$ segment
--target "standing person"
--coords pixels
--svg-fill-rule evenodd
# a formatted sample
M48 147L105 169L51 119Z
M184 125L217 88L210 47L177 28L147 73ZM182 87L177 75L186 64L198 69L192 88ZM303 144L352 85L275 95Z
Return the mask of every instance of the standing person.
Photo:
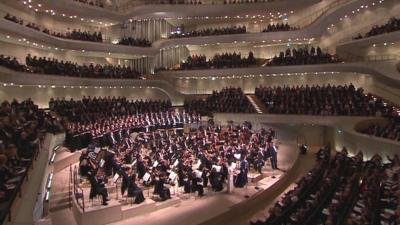
M235 187L243 187L247 184L248 180L247 173L248 175L248 168L249 168L247 159L246 155L243 155L240 164L240 172L237 177L235 184Z
M277 162L278 146L273 143L271 143L270 153L271 155L271 166L273 170L279 169L278 166Z

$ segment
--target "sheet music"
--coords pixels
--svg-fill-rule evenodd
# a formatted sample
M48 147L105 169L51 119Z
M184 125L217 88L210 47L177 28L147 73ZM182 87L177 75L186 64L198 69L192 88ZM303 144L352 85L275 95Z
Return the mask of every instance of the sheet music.
M220 172L222 167L217 165L213 165L212 168L215 168L217 172Z
M234 157L238 160L242 159L241 158L241 154L240 153L238 154L234 154Z
M116 173L113 178L113 183L116 183L119 178L119 175L120 174Z
M143 177L143 181L147 182L150 178L151 177L149 173L146 172L144 176Z
M198 170L195 170L194 172L196 176L196 178L201 178L202 176L202 172Z

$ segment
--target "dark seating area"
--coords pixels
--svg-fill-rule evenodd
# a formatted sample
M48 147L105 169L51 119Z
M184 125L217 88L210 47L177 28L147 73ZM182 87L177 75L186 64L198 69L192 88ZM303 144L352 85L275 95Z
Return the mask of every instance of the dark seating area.
M85 4L92 5L90 6L95 6L99 7L104 8L104 5L103 0L74 0L72 1L79 2Z
M247 67L251 66L256 65L256 60L252 52L249 52L248 57L242 57L240 53L233 52L235 53L230 53L216 54L211 60L207 60L206 56L202 55L197 55L189 56L186 61L180 64L180 70L206 69L211 69L234 68Z
M272 59L269 60L265 66L281 66L300 65L319 64L336 63L340 63L341 61L337 56L322 52L319 46L318 48L312 47L310 49L307 47L297 49L295 48L291 49L289 48L284 52L280 52L278 56L275 55Z
M49 103L49 107L51 111L55 112L60 116L71 122L81 122L79 123L91 122L100 119L117 116L139 114L155 112L162 112L170 110L172 106L170 101L158 100L130 100L125 97L117 97L113 96L103 97L91 97L89 96L79 100L69 99L70 100L62 99L51 99Z
M317 191L318 186L322 183L324 176L327 172L331 160L330 157L330 148L326 147L320 149L316 157L316 164L313 169L308 172L306 176L302 177L297 183L296 181L296 187L285 194L285 195L280 201L276 202L274 206L269 210L269 216L266 220L262 221L260 220L251 222L252 225L271 225L290 224L289 222L291 218L289 216L302 206L300 205L305 202L306 198L310 196Z
M299 114L310 115L333 116L383 116L392 115L393 111L392 107L384 103L383 99L377 98L364 92L362 88L355 88L353 84L336 86L327 84L329 85L318 86L285 86L263 87L256 88L255 94L265 105L269 113L274 114Z
M201 118L196 114L190 114L183 111L177 111L173 110L170 101L160 100L139 100L129 100L124 97L85 97L81 100L51 99L49 105L50 109L61 117L67 134L66 140L66 144L71 150L80 149L86 147L90 144L94 144L102 146L108 146L119 141L105 139L108 133L112 132L116 132L122 129L129 133L153 131L162 128L168 128L179 127L187 123L197 123ZM122 134L118 133L119 137Z
M1 102L0 109L0 222L2 222L8 217L14 200L17 196L21 197L21 187L24 181L28 179L28 173L38 154L39 143L48 129L53 129L52 124L53 119L36 105L29 99L22 101L13 100L12 102L5 101Z
M20 64L18 60L14 57L8 56L6 56L2 54L0 56L0 66L1 66L17 71L26 71L26 69L27 69L25 65Z
M92 32L77 30L76 29L70 30L69 27L66 33L64 33L52 31L44 27L43 32L49 35L61 38L75 40L85 41L96 42L103 42L103 40L101 32Z
M244 26L230 26L232 27L212 28L207 28L199 30L194 30L187 32L175 32L169 36L170 39L175 38L195 37L204 36L226 35L239 34L246 33L246 27Z
M224 4L241 4L258 3L263 3L272 2L276 0L224 0Z
M46 34L60 38L76 40L84 41L97 42L103 42L103 40L101 32L94 32L84 31L73 29L74 30L69 29L65 32L52 31L48 29L34 23L30 22L28 22L25 26L29 28L33 29L37 31L41 31ZM18 18L9 14L7 14L4 18L13 22L17 23L21 25L25 25L23 19Z
M18 24L23 25L24 22L23 19L17 17L9 14L7 13L4 18L7 20L11 21Z
M111 65L104 65L94 64L90 63L89 65L79 65L73 62L54 59L43 57L31 56L29 53L26 58L27 71L34 73L52 74L56 75L67 76L79 77L92 78L99 78L122 79L140 79L140 73L136 71L129 66Z
M285 23L278 23L276 24L269 24L266 28L261 31L264 32L272 32L287 31L296 30L297 28L292 27L287 23L283 24Z
M121 38L121 39L118 43L118 45L137 46L140 47L151 47L151 42L146 39L142 38L137 38L127 37L123 37L125 38Z
M317 159L316 165L306 176L302 177L295 188L291 190L269 210L269 217L265 220L252 221L251 225L279 225L283 224L310 225L324 224L328 225L341 224L352 225L371 224L398 224L398 217L396 217L396 210L398 206L398 197L395 193L399 191L398 182L399 173L398 168L400 161L397 155L388 164L384 164L380 155L374 155L369 161L363 162L363 154L359 153L351 158L344 147L341 152L337 152L333 158L329 159L328 149L321 149L316 156L324 156L323 159Z
M400 29L400 19L398 18L391 18L386 24L382 25L381 26L377 25L371 28L372 29L363 35L359 33L357 36L356 36L352 38L356 40L359 39L366 38L383 34L392 32L399 31Z
M202 115L206 115L211 116L212 112L229 113L256 113L254 108L241 89L239 88L228 87L223 89L220 91L215 91L210 95L203 99L200 99L185 101L184 106L185 110L189 113L198 113Z
M384 126L377 124L374 123L364 130L361 131L361 132L369 135L388 139L396 141L400 141L400 117L398 116L388 117L388 124L384 125Z

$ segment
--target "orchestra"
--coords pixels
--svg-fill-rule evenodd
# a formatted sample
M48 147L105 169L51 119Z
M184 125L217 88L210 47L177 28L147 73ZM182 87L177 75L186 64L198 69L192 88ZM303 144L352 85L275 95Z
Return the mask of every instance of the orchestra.
M252 131L248 122L242 125L238 126L231 125L222 127L218 125L211 124L184 132L184 128L162 129L145 132L134 132L107 147L92 145L82 152L80 163L80 171L87 171L88 160L90 165L97 163L91 167L102 169L104 174L111 176L116 174L123 179L121 191L123 195L128 189L128 195L136 198L134 203L140 203L144 201L142 188L154 188L153 194L160 197L161 202L171 198L170 187L179 188L185 193L197 193L200 197L204 195L204 189L210 185L210 190L217 192L222 191L231 174L234 186L240 188L245 186L248 181L247 175L251 167L260 172L267 158L265 152L273 143L275 132L271 130L260 129L259 131Z

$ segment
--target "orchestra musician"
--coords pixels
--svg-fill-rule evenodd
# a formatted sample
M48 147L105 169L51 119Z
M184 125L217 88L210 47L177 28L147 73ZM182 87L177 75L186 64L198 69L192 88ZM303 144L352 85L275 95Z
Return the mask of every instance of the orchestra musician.
M199 197L204 195L204 188L210 184L213 191L218 192L223 190L228 176L228 166L232 169L232 165L237 165L238 171L234 180L234 186L240 188L245 186L248 181L249 162L247 156L251 161L251 165L260 173L271 143L267 142L270 138L270 131L261 130L254 132L246 126L239 126L221 127L210 126L197 128L185 133L169 130L157 130L149 132L141 132L129 139L124 137L114 144L115 153L108 153L103 156L105 163L104 168L111 167L113 171L119 174L122 178L121 192L124 194L128 189L128 196L138 198L137 202L142 202L142 191L135 180L140 181L146 186L154 186L154 194L159 195L162 201L172 198L170 191L166 184L175 185L175 177L178 187L182 187L185 193L198 192ZM106 174L109 175L106 169Z

